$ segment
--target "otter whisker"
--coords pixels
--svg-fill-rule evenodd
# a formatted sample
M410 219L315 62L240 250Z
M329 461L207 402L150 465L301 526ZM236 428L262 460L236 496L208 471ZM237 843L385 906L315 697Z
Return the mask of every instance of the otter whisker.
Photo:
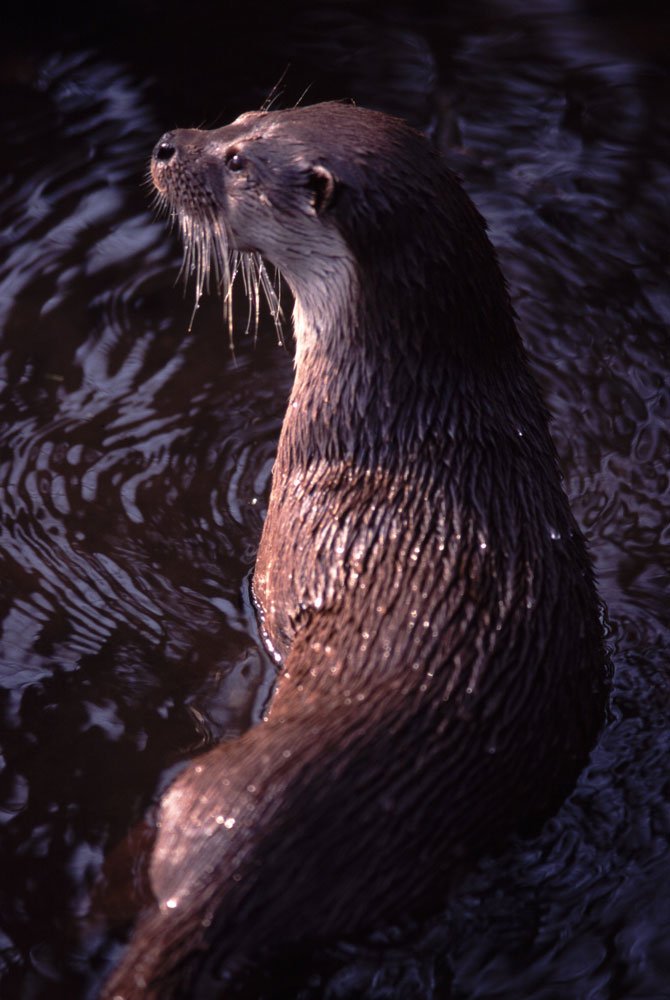
M210 290L210 277L213 273L215 285L222 298L224 321L228 328L231 351L233 347L233 291L236 278L241 275L249 307L245 335L253 330L256 337L260 323L261 293L265 299L281 344L282 340L281 324L283 319L279 289L280 275L277 271L277 287L274 286L264 262L259 254L233 250L226 228L210 211L201 219L183 211L178 217L184 249L184 256L180 273L186 281L193 277L195 286L195 303L191 320L192 324L202 296Z
M270 111L273 105L283 94L283 88L282 86L290 68L290 63L288 63L280 75L278 79L269 92L265 100L261 106L261 111L266 112Z
M153 213L160 218L167 217L170 228L174 223L175 214L170 205L168 200L164 194L155 189L152 184L153 191L151 197L151 202L150 206ZM151 178L147 177L143 183L145 186L151 184Z
M187 282L189 277L194 276L195 280L195 300L187 330L191 332L195 318L204 290L208 287L209 279L211 248L211 241L209 231L201 225L199 221L186 214L182 213L178 217L184 248L184 256L180 273Z
M277 281L277 289L275 289L267 270L265 263L260 255L256 255L256 260L258 268L258 277L268 305L275 327L278 337L279 343L282 344L282 332L281 327L283 316L279 294L280 272L276 271Z
M256 338L259 329L261 309L261 294L265 299L281 345L283 341L281 326L283 318L280 300L280 272L276 272L276 289L264 261L258 253L233 250L225 225L211 212L205 212L202 220L183 211L178 217L184 249L184 257L180 274L188 281L193 276L195 284L195 304L191 322L194 317L202 295L210 290L210 276L213 271L216 288L222 296L224 321L228 328L231 351L233 347L233 291L235 280L241 273L245 296L249 304L245 336L252 330Z
M258 257L256 254L250 254L248 258L251 291L253 292L253 296L250 300L250 315L253 307L254 327L254 337L256 337L258 329L260 308L260 287Z
M196 296L187 328L189 335L192 331L194 322L197 311L200 305L200 297Z
M246 298L248 303L247 314L247 319L244 334L246 336L250 333L253 312L252 305L252 297L253 279L250 272L251 266L251 260L249 255L245 254L238 257L238 269L241 274Z
M190 333L203 295L209 291L212 280L221 297L224 323L228 328L230 348L233 352L233 290L236 277L241 274L249 307L245 335L253 329L255 338L260 324L261 294L265 297L280 343L282 343L281 323L283 318L280 303L278 272L276 290L259 253L235 250L226 225L217 212L208 192L197 186L187 185L181 192L182 204L175 212L171 199L156 187L153 208L159 214L167 214L170 225L178 224L183 247L183 257L179 275L186 285L193 278L195 299L188 327Z

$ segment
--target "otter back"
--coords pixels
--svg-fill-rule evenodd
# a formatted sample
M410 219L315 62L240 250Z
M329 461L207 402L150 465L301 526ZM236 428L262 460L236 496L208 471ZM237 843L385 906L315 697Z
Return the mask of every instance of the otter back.
M153 151L152 174L157 190L180 220L189 255L203 270L210 254L225 279L241 261L268 261L280 270L295 296L296 373L279 444L253 587L263 629L282 666L268 718L238 741L218 746L188 767L163 798L150 873L157 904L141 918L106 997L198 996L212 977L235 976L244 965L299 943L359 933L434 907L467 861L556 806L573 784L599 730L605 698L604 657L590 563L563 492L544 407L528 368L509 300L483 221L428 140L397 119L349 105L327 104L284 111L248 114L220 130L168 132Z

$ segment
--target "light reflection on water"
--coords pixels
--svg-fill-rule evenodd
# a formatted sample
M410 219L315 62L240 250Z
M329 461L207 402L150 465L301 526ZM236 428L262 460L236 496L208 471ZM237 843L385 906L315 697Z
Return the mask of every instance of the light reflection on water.
M0 969L3 996L74 996L94 980L109 939L106 924L89 925L93 884L115 891L116 867L102 861L141 817L176 765L213 740L238 733L258 716L273 675L258 645L246 584L261 526L275 444L290 380L290 361L270 334L238 341L232 358L216 301L202 304L193 335L185 336L192 305L174 286L179 263L174 244L147 210L141 186L148 151L163 129L138 82L118 65L86 53L45 60L18 104L1 110L11 169L1 182L2 253L0 267L0 672L4 770L0 776L3 858ZM668 75L651 62L618 54L579 22L541 20L471 26L454 41L452 93L460 138L447 152L488 221L510 284L528 349L555 416L554 431L576 515L587 532L610 615L616 677L611 720L573 796L536 839L513 844L502 859L484 859L440 917L424 928L413 950L373 957L364 952L343 952L327 987L303 988L304 997L442 996L449 965L455 997L539 998L665 996L670 975L670 905L667 658L668 386L666 233L669 180ZM139 870L147 838L134 826L120 867L139 899L145 891Z

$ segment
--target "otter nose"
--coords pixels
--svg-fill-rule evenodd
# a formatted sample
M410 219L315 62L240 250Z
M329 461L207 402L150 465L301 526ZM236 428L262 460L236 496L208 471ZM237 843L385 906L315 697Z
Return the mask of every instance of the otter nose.
M162 136L154 148L153 153L154 160L161 162L168 162L173 158L176 153L176 146L174 140L173 133L168 132Z

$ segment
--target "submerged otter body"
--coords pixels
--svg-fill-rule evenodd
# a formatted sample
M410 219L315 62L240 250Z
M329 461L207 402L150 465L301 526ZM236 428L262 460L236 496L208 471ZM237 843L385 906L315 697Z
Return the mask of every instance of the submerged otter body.
M295 295L296 376L280 439L253 585L264 628L283 668L267 720L237 741L220 745L189 765L163 798L150 876L157 904L141 918L123 960L104 991L109 998L222 995L238 968L300 943L356 934L434 907L468 859L499 843L505 835L555 806L573 784L601 724L605 697L604 657L590 563L565 499L544 409L526 363L507 293L480 216L430 143L399 120L352 106L328 104L270 113L251 113L216 131L182 130L163 136L152 161L153 181L179 219L195 260L211 252L225 270L228 253L257 253L280 269Z

